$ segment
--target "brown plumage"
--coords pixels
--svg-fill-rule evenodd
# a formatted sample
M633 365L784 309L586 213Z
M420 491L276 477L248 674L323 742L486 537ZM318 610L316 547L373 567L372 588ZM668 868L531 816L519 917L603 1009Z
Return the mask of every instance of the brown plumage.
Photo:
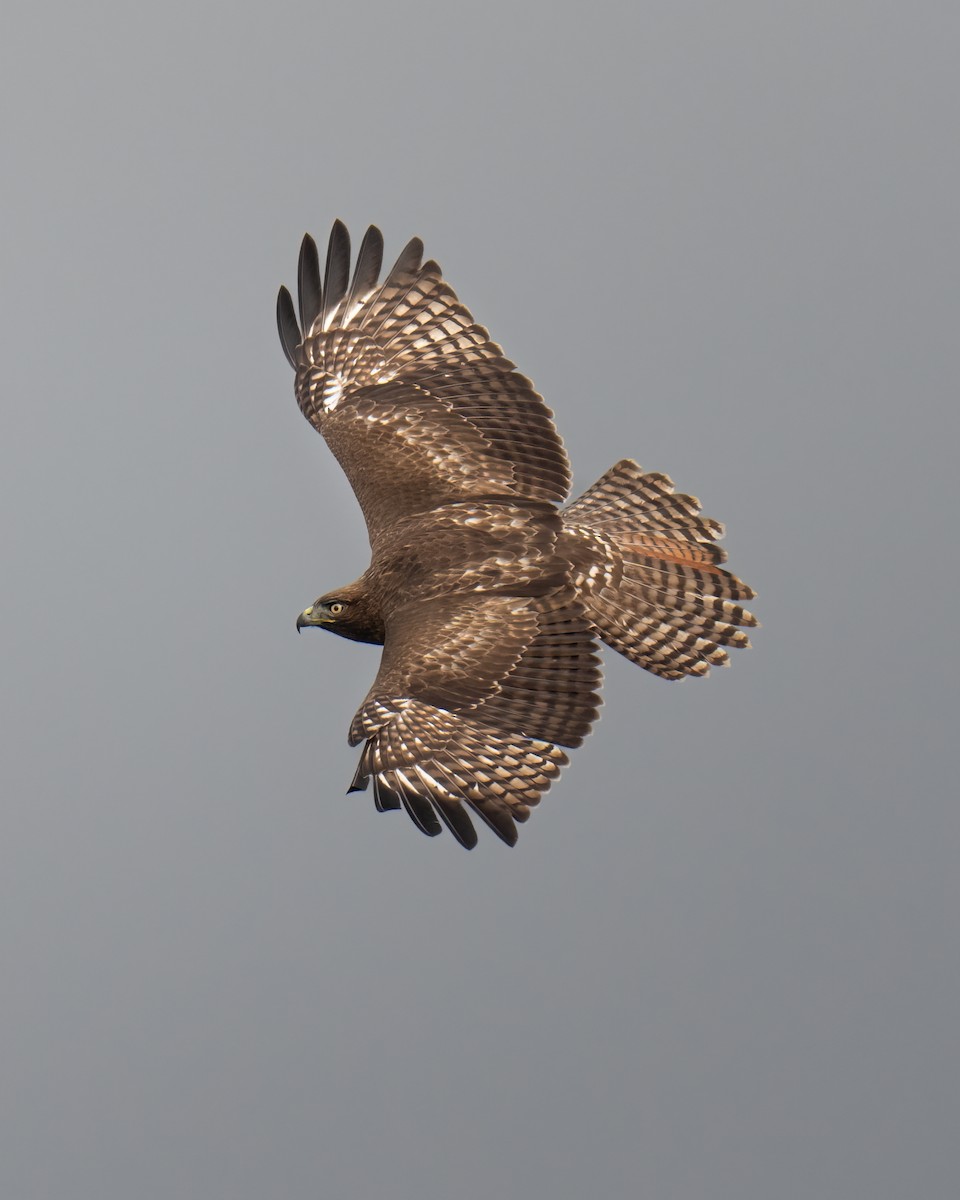
M371 565L360 579L323 596L301 614L296 627L316 626L384 647L378 676L350 727L350 743L364 746L350 791L371 787L378 810L404 808L421 831L434 836L445 825L469 849L477 842L469 808L509 844L568 759L565 750L581 744L597 715L601 677L597 638L667 680L706 674L711 665L727 663L726 647L749 645L742 628L757 622L739 603L755 593L722 567L721 525L699 515L698 500L674 492L671 480L623 459L568 508L569 462L547 405L463 306L414 238L381 284L382 236L371 226L363 239L351 281L349 236L341 222L334 223L322 279L316 243L304 237L298 275L299 321L288 289L279 290L278 325L286 356L295 370L298 405L338 458L364 511L372 550Z

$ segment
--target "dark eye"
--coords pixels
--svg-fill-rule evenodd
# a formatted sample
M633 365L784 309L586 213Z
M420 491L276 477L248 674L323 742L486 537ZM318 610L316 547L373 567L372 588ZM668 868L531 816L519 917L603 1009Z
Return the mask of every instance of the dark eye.
M334 601L329 604L328 609L331 615L338 616L343 612L346 606L343 602L338 601Z

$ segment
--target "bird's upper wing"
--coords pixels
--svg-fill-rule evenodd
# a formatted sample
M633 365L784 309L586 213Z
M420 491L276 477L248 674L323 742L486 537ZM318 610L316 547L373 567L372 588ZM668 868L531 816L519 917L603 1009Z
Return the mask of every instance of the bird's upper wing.
M477 842L465 803L510 845L517 841L516 821L524 821L568 759L562 748L579 745L597 715L600 670L595 637L568 587L549 595L530 598L487 593L449 596L402 606L388 621L383 655L377 679L351 725L351 744L366 743L352 790L365 788L371 777L378 809L404 807L420 829L431 836L441 831L441 819L467 849Z
M550 412L527 378L519 374L459 301L434 261L421 264L422 244L413 238L381 284L382 236L374 226L367 230L350 280L350 243L346 228L338 220L332 229L322 281L317 246L308 234L302 244L299 268L299 324L290 293L282 287L278 299L278 327L286 356L296 371L296 394L302 412L328 442L357 494L373 542L379 530L396 518L459 498L496 495L560 503L569 491L569 463Z

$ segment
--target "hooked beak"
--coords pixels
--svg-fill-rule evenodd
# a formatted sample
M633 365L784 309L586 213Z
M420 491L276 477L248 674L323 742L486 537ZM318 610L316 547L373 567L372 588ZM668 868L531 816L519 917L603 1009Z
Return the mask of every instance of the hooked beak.
M317 626L324 624L323 618L314 617L314 606L310 606L299 615L296 622L296 628L298 633L305 627Z

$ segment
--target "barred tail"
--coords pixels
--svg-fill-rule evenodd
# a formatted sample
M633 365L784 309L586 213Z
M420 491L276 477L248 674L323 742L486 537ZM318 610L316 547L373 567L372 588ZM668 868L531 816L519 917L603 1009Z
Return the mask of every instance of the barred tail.
M747 647L750 641L740 627L758 625L756 618L738 603L756 595L751 588L721 566L727 555L714 541L723 535L722 525L701 515L697 498L675 493L672 481L664 474L644 473L635 462L625 459L615 465L564 511L565 548L574 565L577 585L588 616L605 642L637 664L667 680L706 674L711 665L728 665L727 647Z

